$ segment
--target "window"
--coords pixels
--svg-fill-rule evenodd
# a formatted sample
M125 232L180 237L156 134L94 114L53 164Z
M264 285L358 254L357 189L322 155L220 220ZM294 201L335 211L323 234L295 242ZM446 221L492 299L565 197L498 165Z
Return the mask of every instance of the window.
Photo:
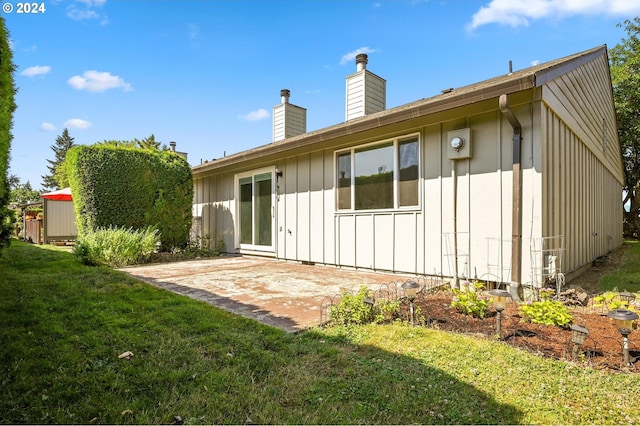
M419 175L419 142L417 137L398 139L351 149L337 153L336 159L337 205L337 210L366 210L414 207L419 205L419 193L418 189Z
M351 152L346 153L338 154L337 159L337 166L338 174L337 178L338 196L338 209L351 209Z

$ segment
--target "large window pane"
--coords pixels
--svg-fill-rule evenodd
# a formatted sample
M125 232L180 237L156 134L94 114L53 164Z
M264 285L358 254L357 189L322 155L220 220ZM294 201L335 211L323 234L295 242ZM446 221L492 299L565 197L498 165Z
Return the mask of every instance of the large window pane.
M418 182L419 178L418 141L415 139L413 140L399 142L399 196L398 198L399 206L418 206Z
M337 168L338 172L337 180L338 192L338 209L351 209L351 153L345 153L337 155L337 160L338 164Z
M354 159L355 179L354 191L355 207L356 210L394 208L393 185L393 165L394 163L393 142L373 147L356 150Z
M272 239L272 195L272 182L271 173L263 173L255 176L255 230L256 244L261 245L270 246Z
M240 244L252 244L253 226L253 208L252 203L253 191L252 178L249 177L239 179L240 205Z

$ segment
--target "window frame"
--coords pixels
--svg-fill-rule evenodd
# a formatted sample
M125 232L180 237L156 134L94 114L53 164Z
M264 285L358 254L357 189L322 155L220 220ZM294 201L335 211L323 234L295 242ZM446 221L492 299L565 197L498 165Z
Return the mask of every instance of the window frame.
M422 173L421 134L418 132L390 138L383 139L372 142L355 145L345 149L336 150L334 153L334 183L335 193L334 206L336 214L346 214L378 212L403 211L411 211L420 210L422 205L422 190L421 192ZM359 150L361 152L375 149L378 147L383 148L390 143L393 149L393 207L385 208L359 209L355 208L356 193L357 187L355 184L356 166L356 155ZM400 145L415 140L417 143L417 163L418 168L417 185L417 204L408 206L400 206ZM350 197L349 208L340 208L339 188L339 167L338 158L347 154L350 156L350 184L348 193Z
M235 200L235 212L236 216L235 220L235 241L236 247L247 250L275 252L275 241L277 237L275 230L276 184L275 166L270 166L234 174ZM271 220L271 245L256 244L255 226L256 212L255 213L256 194L255 190L256 176L270 173L271 177L271 191L270 195L271 203L271 210L270 214ZM252 244L241 243L241 204L240 181L250 176L252 185Z

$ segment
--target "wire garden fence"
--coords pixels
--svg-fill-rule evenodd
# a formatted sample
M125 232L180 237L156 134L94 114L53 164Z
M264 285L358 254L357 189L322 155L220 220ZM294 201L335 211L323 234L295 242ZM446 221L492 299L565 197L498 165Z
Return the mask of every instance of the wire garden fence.
M596 296L587 297L579 290L571 289L567 292L578 295L561 301L570 308L574 324L585 328L588 334L579 336L569 327L565 328L531 323L524 318L517 303L512 301L499 315L494 309L490 309L482 319L459 312L450 305L454 296L450 289L448 278L426 276L410 280L419 283L418 296L413 301L419 313L418 325L457 333L474 335L497 340L523 350L542 356L576 362L585 366L601 369L640 372L640 330L636 329L629 334L626 343L611 319L607 317L608 306L592 302ZM409 319L409 301L402 286L408 280L399 280L371 289L368 295L368 301L372 306L387 301L400 301L402 319ZM320 308L321 324L330 323L332 307L339 305L342 294L324 297ZM628 363L623 355L626 344L628 352ZM581 336L582 343L575 343ZM498 323L499 318L501 324L498 330Z

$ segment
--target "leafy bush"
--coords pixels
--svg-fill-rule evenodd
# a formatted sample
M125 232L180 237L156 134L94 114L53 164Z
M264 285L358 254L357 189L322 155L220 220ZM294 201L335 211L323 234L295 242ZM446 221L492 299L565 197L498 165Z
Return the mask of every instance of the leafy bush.
M463 286L461 290L453 289L454 297L450 306L467 315L471 315L478 318L484 318L488 310L489 301L478 293L484 288L483 283L475 281L473 286L469 285Z
M626 309L634 311L637 310L635 306L627 301L620 298L620 293L616 290L611 291L607 291L593 298L594 306L605 306L609 310L622 309Z
M159 235L157 229L150 227L138 230L127 228L110 227L102 228L79 235L74 248L74 255L84 263L90 265L98 265L103 264L114 267L118 267L147 262L159 243Z
M214 257L219 256L224 252L225 246L224 241L220 240L215 243L215 247L211 248L211 243L216 241L214 235L213 239L210 235L206 235L202 237L198 236L195 240L191 240L183 250L180 250L180 254L187 258L204 257Z
M168 251L175 248L184 248L188 242L192 221L193 183L191 169L187 161L175 152L143 149L111 145L75 146L69 150L65 162L70 185L74 196L74 206L79 235L100 228L113 226L140 229L150 226L156 227L159 232L162 250Z
M530 302L520 305L519 309L524 318L532 323L539 324L563 327L568 326L573 320L572 316L568 308L558 301L546 300L541 301Z
M541 288L539 291L539 296L541 300L548 300L552 299L555 294L555 290L554 289L545 287L546 288Z
M364 302L367 300L373 302L371 291L363 284L355 295L346 290L342 292L339 304L330 307L330 320L333 325L360 325L368 323L381 323L390 321L398 318L400 311L400 300L387 300L373 305Z
M365 303L365 299L369 296L369 289L363 285L355 295L346 290L343 290L339 304L330 307L330 321L336 324L353 325L359 325L372 322L374 318L374 313L371 305Z
M378 324L391 321L397 319L400 313L400 300L385 300L374 306L374 310L375 314L374 322Z

